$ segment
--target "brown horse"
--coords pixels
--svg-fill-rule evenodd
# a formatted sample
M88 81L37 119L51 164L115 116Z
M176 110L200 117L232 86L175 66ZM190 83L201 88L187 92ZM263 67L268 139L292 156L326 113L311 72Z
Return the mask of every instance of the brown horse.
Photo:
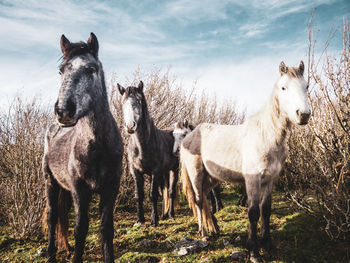
M275 86L270 100L263 109L240 125L233 126L229 125L201 124L183 140L180 151L181 175L184 191L192 208L198 219L199 229L203 238L207 237L208 231L218 233L219 229L214 215L210 212L206 198L207 194L221 181L232 182L245 182L248 199L248 214L250 223L247 243L251 260L256 262L261 260L257 243L257 223L261 213L262 223L262 244L269 251L272 247L269 224L271 209L271 197L273 185L277 179L283 165L288 152L286 146L286 136L294 123L301 125L307 124L311 112L307 101L307 83L303 76L304 64L301 60L299 67L295 68L286 67L282 61L279 66L280 76Z
M58 228L58 236L62 237L66 246L68 246L67 236L68 232L68 214L72 198L74 207L76 220L75 233L75 246L73 262L82 262L82 257L89 224L88 219L88 208L92 193L96 191L100 196L99 210L101 215L100 228L103 262L114 262L113 243L113 209L116 196L118 192L122 166L123 145L120 133L116 123L109 109L102 65L98 58L98 42L96 37L92 32L87 42L71 43L63 34L61 38L61 47L64 59L60 68L61 78L61 86L54 110L57 122L51 125L46 133L43 163L43 171L46 177L47 197L47 213L48 237L47 262L56 262L55 229Z

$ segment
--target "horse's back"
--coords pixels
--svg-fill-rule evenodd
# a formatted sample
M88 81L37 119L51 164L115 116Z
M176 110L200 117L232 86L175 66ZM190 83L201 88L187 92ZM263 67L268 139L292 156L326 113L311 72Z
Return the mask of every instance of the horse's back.
M204 123L196 127L196 129L183 140L182 147L190 154L199 156L207 172L212 176L220 180L236 182L237 181L242 181L243 179L241 172L242 156L241 151L242 141L240 137L243 132L244 127L240 125L235 126L231 125L221 125L208 123Z

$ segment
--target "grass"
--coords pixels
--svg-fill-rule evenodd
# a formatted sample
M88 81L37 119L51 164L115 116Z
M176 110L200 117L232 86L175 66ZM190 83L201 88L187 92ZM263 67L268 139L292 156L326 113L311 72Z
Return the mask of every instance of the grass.
M200 239L195 222L185 200L180 200L180 204L176 210L176 219L161 221L159 227L150 227L149 208L145 212L147 222L145 226L133 227L136 219L136 213L130 207L120 207L115 214L115 236L114 241L116 262L202 262L231 262L230 253L237 250L246 251L245 244L247 239L248 221L246 208L235 206L239 196L233 192L232 188L228 187L224 189L222 196L225 208L216 214L221 231L220 235L210 237L208 247L185 256L181 256L174 253L174 245L184 237L189 237L195 239ZM350 249L348 244L329 240L322 230L321 219L294 210L291 203L285 199L283 193L275 192L273 198L273 203L271 219L271 233L278 252L272 255L262 252L263 257L266 262L350 262ZM11 229L3 225L0 229L0 262L45 262L45 259L38 254L38 249L46 247L46 238L39 236L26 239L15 239L11 237ZM99 226L97 202L93 202L90 208L90 225L84 253L84 262L101 262L100 244L98 230ZM68 262L72 258L68 258L62 250L57 256L58 262ZM151 241L151 245L145 246L141 241L146 239ZM224 246L223 240L229 241L230 245ZM74 222L71 222L70 229L73 233ZM70 243L75 244L71 234ZM234 241L239 236L241 241Z

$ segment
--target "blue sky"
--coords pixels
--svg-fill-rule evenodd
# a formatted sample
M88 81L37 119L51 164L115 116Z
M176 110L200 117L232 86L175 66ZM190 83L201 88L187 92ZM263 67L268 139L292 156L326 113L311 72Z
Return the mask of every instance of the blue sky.
M114 72L118 81L126 85L126 80L138 67L146 72L156 68L170 68L186 88L191 88L196 81L199 90L204 90L221 98L234 98L241 105L247 106L248 112L253 112L266 101L278 76L278 64L282 59L288 65L297 65L302 58L306 62L307 48L307 27L311 12L315 8L314 25L319 32L317 40L321 43L325 40L332 25L337 29L336 39L333 40L331 48L335 50L342 48L340 38L344 19L350 18L350 0L324 0L306 1L298 0L280 1L276 0L256 1L227 0L175 1L50 1L15 0L9 1L0 1L0 70L0 103L9 100L18 93L27 96L39 95L50 102L54 101L57 95L59 86L58 64L61 55L59 41L62 33L72 41L86 41L90 32L94 32L100 41L100 57L108 80Z

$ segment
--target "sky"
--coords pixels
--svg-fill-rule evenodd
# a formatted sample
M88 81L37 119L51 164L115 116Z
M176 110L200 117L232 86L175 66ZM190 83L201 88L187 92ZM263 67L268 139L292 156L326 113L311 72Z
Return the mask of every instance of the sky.
M61 54L59 42L62 33L72 42L86 41L91 31L95 33L100 43L99 57L103 65L107 80L115 75L118 82L127 86L127 81L138 67L145 73L157 69L169 69L186 89L190 89L195 83L199 91L204 91L221 99L233 99L250 113L254 112L266 102L278 77L278 64L283 60L287 65L296 66L300 60L307 61L308 36L307 28L312 11L314 10L313 24L319 44L327 38L330 28L334 26L336 33L330 48L336 51L342 48L341 35L344 19L350 19L350 0L290 0L286 1L276 0L225 0L159 1L155 0L103 1L78 1L68 0L60 1L16 0L6 1L0 0L0 104L4 105L18 94L27 97L39 96L49 103L53 103L57 96L60 84L58 70Z

